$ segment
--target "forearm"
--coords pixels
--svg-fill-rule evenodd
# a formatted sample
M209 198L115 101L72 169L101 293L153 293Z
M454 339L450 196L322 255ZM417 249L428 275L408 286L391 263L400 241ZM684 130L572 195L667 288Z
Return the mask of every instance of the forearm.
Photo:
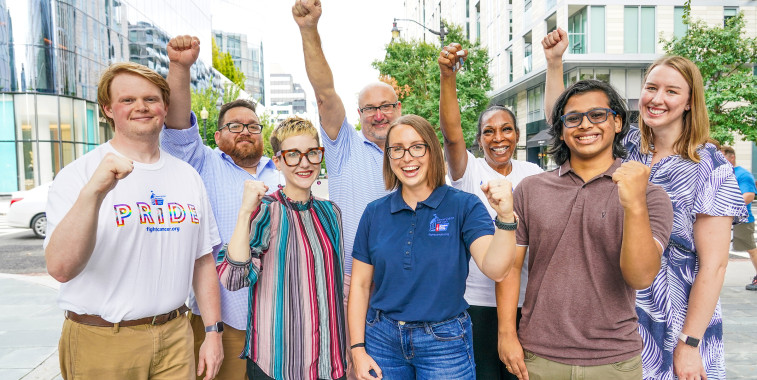
M507 231L497 228L492 238L483 261L483 265L480 269L486 276L495 281L502 281L508 275L512 268L515 256L515 243L516 239L515 235L515 231ZM511 222L503 219L502 222ZM512 221L516 220L512 217Z
M306 72L309 80L313 88L321 115L322 124L332 139L338 134L338 129L345 117L345 112L344 107L335 89L333 74L322 50L321 41L317 28L300 28L302 40Z
M624 211L623 235L620 259L620 266L624 279L628 285L635 289L643 289L650 286L660 269L662 248L653 237L649 217L647 205L643 207L635 207Z
M227 247L228 258L233 261L243 263L250 259L250 241L249 243L250 218L251 212L244 210L240 210L235 227Z
M59 282L67 282L74 278L83 271L92 255L96 242L99 213L105 194L96 194L86 186L80 191L79 196L69 211L56 227L45 250L45 256L48 273Z
M165 121L166 128L179 129L186 129L190 127L191 98L190 83L191 77L190 68L174 62L170 62L167 80L170 90L170 100Z
M349 345L365 342L365 324L370 297L370 286L355 284L355 279L353 276L348 299L348 322L349 334L351 341Z
M503 337L517 337L517 312L520 284L520 268L516 263L503 281L495 283L495 293L497 309L498 325L498 334Z
M545 89L544 100L545 113L548 123L551 123L551 114L553 110L555 102L559 96L565 89L563 78L563 66L562 59L553 58L547 62Z
M456 88L456 77L453 75L448 76L442 75L440 82L440 94L439 123L442 134L444 137L444 147L450 173L452 180L457 180L463 176L467 163L467 156L461 121L460 111Z
M206 254L195 261L193 279L193 288L205 327L221 320L219 282L212 254Z

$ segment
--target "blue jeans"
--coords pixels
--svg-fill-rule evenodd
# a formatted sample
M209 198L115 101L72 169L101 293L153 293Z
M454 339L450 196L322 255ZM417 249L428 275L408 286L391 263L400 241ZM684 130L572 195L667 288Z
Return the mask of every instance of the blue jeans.
M440 322L402 322L386 317L380 310L370 316L366 320L365 336L366 350L382 371L384 380L426 379L475 380L475 365L472 341L472 326L469 314L464 312L453 318Z

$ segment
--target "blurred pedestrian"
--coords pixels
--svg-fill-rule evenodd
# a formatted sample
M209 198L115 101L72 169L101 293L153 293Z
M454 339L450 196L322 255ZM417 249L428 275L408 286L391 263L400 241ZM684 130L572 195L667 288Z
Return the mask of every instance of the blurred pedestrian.
M748 171L742 167L736 165L736 161L735 150L729 146L722 146L721 151L725 157L734 169L734 173L747 208L748 216L748 221L745 223L738 224L733 227L733 249L736 251L747 251L753 264L757 272L757 246L754 239L754 223L755 219L752 213L751 205L757 192L757 188L754 176ZM757 275L755 275L750 283L746 285L746 290L757 291Z

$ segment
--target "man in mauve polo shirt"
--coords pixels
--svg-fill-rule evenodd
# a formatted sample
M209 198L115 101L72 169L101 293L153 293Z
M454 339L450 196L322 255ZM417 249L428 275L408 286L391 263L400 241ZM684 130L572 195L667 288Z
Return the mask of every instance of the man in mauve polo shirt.
M629 129L624 102L611 86L601 81L589 80L577 82L562 93L554 107L550 132L553 137L550 153L559 167L555 170L525 178L514 191L514 210L521 220L517 230L517 265L529 249L529 278L519 331L513 326L502 326L507 354L503 358L509 370L521 379L571 379L571 373L580 373L591 379L642 379L641 355L642 343L635 311L635 289L643 289L651 284L661 265L661 255L671 233L673 218L672 204L663 189L648 182L649 168L638 162L620 163L625 152L620 142ZM500 312L515 315L515 308ZM518 288L508 290L517 293Z

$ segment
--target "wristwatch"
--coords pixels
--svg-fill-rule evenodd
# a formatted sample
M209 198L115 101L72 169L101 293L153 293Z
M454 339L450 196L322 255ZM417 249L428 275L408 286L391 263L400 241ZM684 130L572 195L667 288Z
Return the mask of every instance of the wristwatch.
M696 338L686 335L681 332L678 337L682 342L690 346L695 347L699 347L700 343L701 343L701 339Z
M507 231L513 231L517 229L518 224L518 220L517 216L514 216L514 222L510 223L506 223L501 221L496 216L494 219L494 223L497 228L500 229Z
M223 322L219 321L214 324L205 327L205 333L214 332L222 333L224 329L224 325Z

